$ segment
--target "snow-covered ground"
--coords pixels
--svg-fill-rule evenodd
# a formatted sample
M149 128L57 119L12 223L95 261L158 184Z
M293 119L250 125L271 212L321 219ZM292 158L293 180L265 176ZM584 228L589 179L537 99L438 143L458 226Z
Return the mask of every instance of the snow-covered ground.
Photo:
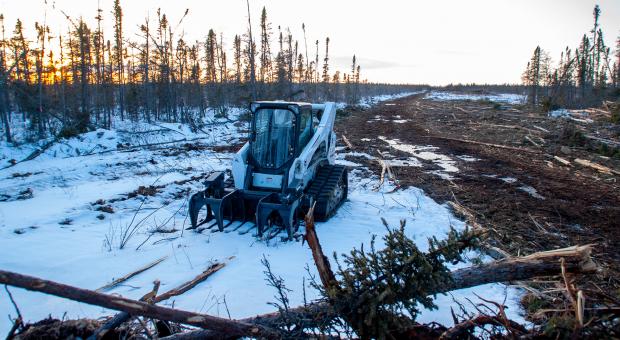
M245 125L211 117L211 125L196 134L180 124L118 124L114 130L99 130L57 143L37 158L0 171L0 268L89 289L96 289L111 281L158 259L165 257L163 262L107 292L137 299L151 289L154 279L162 282L161 292L169 290L199 274L213 261L226 261L227 265L199 286L165 303L181 309L235 318L240 318L273 311L274 290L266 285L261 258L268 258L274 273L283 277L290 292L290 303L294 306L302 303L304 281L308 299L317 298L317 292L310 288L306 266L316 274L309 248L299 242L260 241L251 235L235 232L213 233L208 230L201 233L184 230L188 225L186 210L188 195L201 189L202 185L196 177L210 171L229 168L232 153L213 151L243 142ZM464 224L453 216L446 206L438 204L419 189L394 190L388 183L378 188L379 176L366 176L367 170L358 168L351 171L349 198L330 221L316 225L325 253L346 253L362 244L368 245L373 234L382 237L385 233L380 216L396 227L401 218L407 221L407 233L425 250L427 237L445 235L451 227L464 228ZM29 322L51 316L59 318L98 317L110 315L111 311L42 294L10 288L23 315ZM438 310L423 312L418 321L451 324L450 306L455 306L453 298L469 306L467 299L478 302L475 294L500 302L506 300L509 316L519 320L518 290L499 284L491 284L437 296ZM5 315L15 313L3 289L0 298L0 334L6 334L11 325ZM15 151L5 146L0 151L9 152L19 161L32 150ZM430 150L410 150L415 157L424 158ZM155 193L143 190L133 194L139 187L156 186ZM242 110L233 110L229 118L234 122ZM338 162L345 164L347 154L339 153ZM122 236L135 228L135 233L127 239ZM140 145L171 142L144 148ZM397 141L385 141L398 148ZM452 160L436 159L449 165Z
M364 97L359 101L358 106L368 108L379 103L383 102L397 99L425 92L425 90L420 90L418 91L414 91L398 93L397 94L381 95L369 97ZM340 102L336 103L337 109L343 109L348 106L345 102Z
M413 91L390 95L382 95L373 97L369 97L363 98L360 102L360 106L365 107L370 107L378 103L382 102L401 98L425 92L425 90L421 90L417 91Z
M425 95L425 99L440 101L478 101L485 100L499 103L510 104L521 104L525 103L526 99L526 95L504 93L500 94L473 94L457 93L441 91L432 91Z
M575 121L583 123L592 123L593 121L589 116L587 112L580 110L557 109L552 111L548 112L548 117L559 118L566 118Z

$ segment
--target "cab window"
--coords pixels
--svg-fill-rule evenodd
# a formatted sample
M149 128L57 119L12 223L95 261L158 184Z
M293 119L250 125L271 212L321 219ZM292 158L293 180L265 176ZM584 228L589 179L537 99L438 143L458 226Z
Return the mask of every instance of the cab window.
M300 152L304 149L312 137L314 133L312 110L308 108L302 108L300 114L300 132L298 144Z

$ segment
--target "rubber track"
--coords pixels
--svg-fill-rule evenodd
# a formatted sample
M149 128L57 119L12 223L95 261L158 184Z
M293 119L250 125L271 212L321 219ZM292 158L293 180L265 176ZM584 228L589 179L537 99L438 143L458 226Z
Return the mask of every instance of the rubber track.
M345 166L337 165L328 165L319 168L317 175L308 189L306 194L313 196L316 202L314 214L315 220L320 221L327 221L335 211L327 211L327 204L341 177L345 176L346 168ZM338 207L341 202L340 202L334 206Z

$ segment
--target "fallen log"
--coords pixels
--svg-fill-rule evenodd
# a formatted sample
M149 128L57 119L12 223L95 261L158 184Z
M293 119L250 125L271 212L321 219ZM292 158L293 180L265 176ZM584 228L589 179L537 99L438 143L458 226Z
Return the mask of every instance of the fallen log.
M349 150L352 150L353 149L353 145L352 144L344 134L342 134L342 139L345 144Z
M20 163L32 160L36 158L43 153L52 146L60 139L56 138L53 139L31 153L30 155L23 159L2 168L0 169L4 169L12 167Z
M563 164L567 166L571 166L571 162L570 161L565 159L558 156L553 156L554 159Z
M584 308L584 311L590 314L590 315L595 314L599 315L610 314L620 315L620 307L593 307L589 308ZM570 313L574 311L571 309L542 309L537 311L531 316L534 320L546 318L546 314L561 313Z
M209 137L198 137L194 138L184 138L176 140L171 141L151 143L140 145L130 146L126 148L117 148L96 152L91 152L78 155L83 156L97 155L114 152L121 152L125 153L129 152L133 152L141 149L170 144L185 142L191 142L211 138Z
M564 258L566 272L577 274L595 273L598 268L590 256L592 249L591 245L577 246L537 253L522 257L512 257L476 266L456 270L452 272L453 283L444 289L439 289L432 293L446 293L450 291L492 283L528 280L536 277L561 275L560 259ZM295 319L296 315L300 318L308 319L308 314L325 313L331 313L331 306L326 302L320 302L289 309L290 320ZM269 325L282 319L278 312L259 315L239 320L247 323Z
M159 338L161 340L204 340L215 339L219 340L222 339L221 334L205 329L196 330L187 332L173 334L165 337Z
M115 315L97 328L86 340L94 340L103 338L108 332L113 330L131 318L131 314L124 312L120 312ZM156 295L160 285L160 281L156 280L153 287L152 291L144 295L139 301L146 302L152 304L153 297Z
M592 249L591 245L577 246L543 252L535 253L531 255L523 257L513 257L473 267L459 269L452 272L453 283L444 290L435 293L441 293L459 289L472 287L490 283L526 280L535 277L561 275L561 270L560 259L564 259L567 272L576 273L591 273L596 272L597 266L592 260L590 256Z
M550 131L542 127L535 125L533 125L533 127L541 131L546 133L550 133Z
M460 111L466 114L471 114L472 112L460 107L457 106L453 107Z
M256 325L209 315L168 308L121 297L114 296L38 278L6 271L0 269L0 283L38 292L44 293L102 307L126 312L133 315L138 315L159 320L169 321L207 329L232 337L261 337L273 339L278 338L278 332L261 325Z
M225 263L214 263L207 269L191 280L182 284L179 286L160 295L157 295L151 298L149 302L154 304L182 294L186 292L205 280L211 275L225 266ZM132 316L126 312L120 312L110 319L104 324L99 327L88 340L92 340L102 338L109 331L118 327L125 322L127 322ZM146 299L140 299L143 301Z
M428 136L429 138L446 140L459 142L478 145L487 146L489 147L505 149L519 151L530 153L540 153L540 151L526 148L519 147L515 147L504 145L489 143L482 142L470 140L455 138L439 136Z
M512 329L518 329L523 334L527 333L527 330L521 325L511 320L502 319L501 317L489 315L479 315L469 320L466 320L456 325L445 332L440 336L439 340L454 339L467 339L470 331L478 327L489 325L511 328Z
M620 172L605 166L587 160L575 158L574 162L579 164L583 166L589 167L598 171L602 173L620 175Z
M111 289L121 283L126 281L135 276L151 268L164 261L168 257L165 256L152 262L138 269L119 278L114 280L108 284L105 285L95 290L95 291L99 292Z
M587 134L589 135L583 135L587 138L590 139L595 140L602 143L613 146L614 147L620 147L620 142L608 139L606 139L591 135Z
M537 147L540 147L541 145L532 140L527 134L525 137L525 139L528 141L532 144Z
M521 126L517 125L496 124L472 122L471 125L484 126L494 127L498 128L513 129L523 130L528 132L531 133L540 133L541 131L536 130Z
M449 201L448 204L453 210L456 215L461 215L470 226L476 230L485 230L477 221L477 219L474 215L474 213L462 205L458 203L453 201Z
M313 213L314 209L314 206L310 208L304 219L306 226L306 233L304 237L312 252L313 259L318 270L321 282L326 291L330 292L330 291L338 289L337 284L337 280L331 268L329 260L324 254L315 230Z
M239 336L277 338L279 334L270 327L264 326L281 318L278 312L241 320L230 320L203 314L171 309L133 300L91 291L19 274L0 270L0 283L49 294L103 307L160 320L182 323L210 330L218 336L225 334L232 337ZM432 293L440 293L490 283L524 280L539 276L551 276L561 274L560 259L564 259L566 273L590 273L596 271L597 267L590 258L591 245L573 247L538 253L523 257L516 257L468 268L460 269L452 272L453 284ZM329 313L331 308L328 303L322 302L288 310L294 313L298 312ZM328 268L329 263L321 250L313 254L321 265ZM323 270L326 275L320 279L331 287L334 279L332 270ZM308 241L319 242L316 233L306 236Z
M218 271L223 268L227 264L223 263L214 263L208 268L200 274L190 281L186 282L175 288L155 297L153 300L154 303L158 303L165 300L169 299L172 297L180 295L188 291L197 285L205 280L214 273Z

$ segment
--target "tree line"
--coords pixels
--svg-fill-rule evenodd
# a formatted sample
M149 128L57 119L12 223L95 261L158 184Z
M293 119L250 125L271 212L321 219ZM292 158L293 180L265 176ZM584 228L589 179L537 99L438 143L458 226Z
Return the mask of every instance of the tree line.
M601 12L600 6L596 5L593 11L593 26L590 32L584 34L577 48L573 49L568 47L561 53L559 61L554 68L550 55L542 47L537 46L522 76L523 83L528 89L528 97L530 104L549 110L561 107L580 107L599 104L601 100L617 98L620 94L620 37L618 38L614 56L611 52L611 48L605 44L604 35L599 23Z
M30 41L25 35L23 22L18 19L11 33L5 30L4 16L0 13L0 113L5 140L12 142L11 121L17 118L28 124L29 139L45 138L51 135L68 136L83 132L95 126L109 128L115 119L125 120L164 121L197 124L209 109L216 109L220 115L226 115L227 107L245 105L251 100L267 100L272 99L321 101L325 100L355 103L365 96L400 92L407 89L408 85L374 84L362 79L360 66L354 54L348 72L332 71L330 67L329 38L307 42L306 25L302 23L303 40L294 38L289 28L273 28L264 7L260 16L258 37L253 36L251 16L248 3L248 25L244 33L233 36L231 48L227 50L224 33L209 30L204 41L186 41L178 31L190 10L185 10L181 18L174 20L158 9L154 18L147 17L140 26L137 39L126 38L123 23L123 9L119 0L115 0L112 8L113 32L109 33L103 30L104 11L99 7L94 23L87 23L81 18L73 18L62 12L69 27L68 34L55 34L46 23L35 23L36 38Z

